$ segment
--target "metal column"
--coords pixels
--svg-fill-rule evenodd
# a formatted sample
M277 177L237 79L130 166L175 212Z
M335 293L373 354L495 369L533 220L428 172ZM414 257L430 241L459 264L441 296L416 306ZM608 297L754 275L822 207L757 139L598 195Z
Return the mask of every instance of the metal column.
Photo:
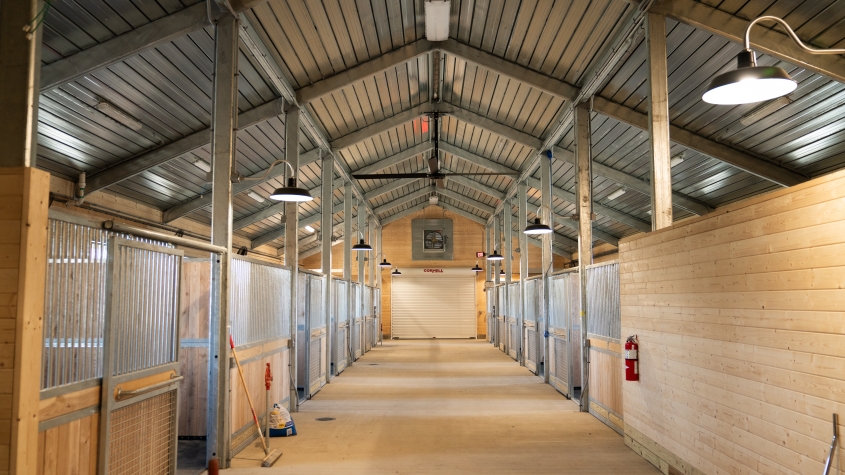
M652 214L652 231L671 226L673 222L670 130L668 98L668 80L666 48L666 21L663 15L648 12L646 37L648 48L647 62L649 69L648 79L649 91L649 116L650 149L652 158L651 169L652 192L651 196Z
M537 332L542 344L543 352L543 377L545 382L549 384L549 319L550 295L549 288L550 284L549 277L552 273L553 256L552 247L554 240L554 233L542 234L542 295L540 311L537 319L542 318L542 325ZM541 221L553 228L552 215L552 198L551 169L552 153L549 151L541 157L539 166L541 177Z
M587 266L592 264L592 192L590 111L583 104L575 107L575 129L578 190L579 242L579 249L578 254L581 302L581 327L582 351L580 411L589 412L589 342L587 338L587 282L586 275Z
M212 114L212 198L211 243L231 251L232 246L232 189L231 174L234 168L234 145L237 122L238 20L230 15L224 15L215 26L215 51ZM229 467L229 363L230 351L228 338L229 328L231 252L225 252L216 265L212 277L209 347L213 357L209 357L209 379L207 441L207 458L219 457L221 469Z
M520 366L525 366L524 352L522 346L524 342L523 331L524 331L525 297L525 280L528 276L528 241L527 236L520 231L519 238L520 268L519 273L520 313L518 317L518 326L520 333L518 354ZM518 227L521 228L527 225L527 185L523 182L518 184L517 196L518 204Z
M297 412L299 404L297 388L298 384L297 339L298 291L298 202L286 202L285 207L285 235L284 264L290 268L291 274L290 328L289 365L291 378L290 397L290 404L291 412ZM286 112L285 125L285 158L292 166L294 173L294 178L298 177L299 161L300 111L298 107L290 106Z
M493 219L494 233L494 251L498 251L501 252L501 222L500 218L497 214ZM493 278L496 285L500 284L500 261L490 261L494 263L493 268L493 272L494 274ZM497 315L501 315L502 309L497 308ZM497 303L498 306L498 300Z
M491 240L490 234L491 230L489 225L485 225L484 232L485 255L488 256L491 254L492 250ZM492 282L492 270L493 266L491 261L485 259L485 282Z
M370 287L374 287L375 283L375 259L378 252L378 248L376 244L375 220L375 216L369 216L368 221L368 243L373 247L374 251L371 251L371 256L366 256L369 263L369 268L368 270L369 274L368 279Z
M348 326L347 333L349 339L351 342L351 332L354 327L354 321L352 315L352 294L351 277L352 261L351 248L354 244L356 240L352 233L352 212L353 192L351 182L346 182L344 186L344 243L343 277L347 282L347 298L346 307L348 316L347 321ZM353 357L354 353L350 350L351 345L345 345L344 351L348 351L347 359L347 366L353 365Z
M513 251L512 240L513 242L512 233L513 228L512 221L512 206L511 202L506 202L504 208L504 231L503 235L505 244L504 245L504 251L505 283L508 284L512 282L512 261Z
M321 230L321 265L325 280L324 304L326 323L326 353L329 367L326 372L326 382L330 382L332 375L331 367L334 360L331 356L334 343L335 328L333 322L337 318L333 313L334 308L333 303L332 269L333 201L334 158L331 153L327 153L322 157L321 168Z

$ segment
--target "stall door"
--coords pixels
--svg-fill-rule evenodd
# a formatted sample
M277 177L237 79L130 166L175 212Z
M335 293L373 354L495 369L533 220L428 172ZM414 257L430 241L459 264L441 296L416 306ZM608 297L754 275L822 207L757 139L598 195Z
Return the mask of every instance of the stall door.
M393 278L391 287L392 323L392 338L475 338L477 334L475 309L475 277L472 271L461 272L457 269L403 269L403 275ZM429 272L433 270L441 272Z
M182 378L179 373L179 300L183 251L114 237L108 242L108 270L101 405L99 462L99 473L114 475L132 474L163 475L175 473L178 414L178 383Z

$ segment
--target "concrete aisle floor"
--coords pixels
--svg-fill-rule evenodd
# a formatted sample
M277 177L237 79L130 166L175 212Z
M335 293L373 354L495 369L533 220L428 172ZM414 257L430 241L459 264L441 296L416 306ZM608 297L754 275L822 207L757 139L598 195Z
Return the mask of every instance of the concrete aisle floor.
M656 474L660 472L624 445L623 438L589 414L577 412L577 407L516 362L487 343L473 340L427 340L423 341L388 341L368 353L301 406L300 412L293 415L299 435L291 438L273 438L270 445L284 453L273 468L259 468L263 453L258 442L237 456L226 475L317 474L521 474ZM315 421L322 417L334 417L332 422Z

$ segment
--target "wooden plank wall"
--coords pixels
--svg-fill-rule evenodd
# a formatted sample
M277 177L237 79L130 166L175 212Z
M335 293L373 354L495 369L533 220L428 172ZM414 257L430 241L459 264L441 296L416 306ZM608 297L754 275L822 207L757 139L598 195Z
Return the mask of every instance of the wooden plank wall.
M90 475L97 475L99 414L93 414L87 417L40 432L38 436L38 461L36 475L63 475L67 474Z
M178 436L207 436L206 420L207 416L208 373L208 348L187 346L183 342L183 346L180 350L180 371L184 378L180 388ZM183 280L181 300L180 335L182 339L207 340L209 336L210 270L210 261L186 260L183 265Z
M590 412L619 432L624 430L623 416L622 387L624 376L624 367L619 340L611 339L590 335L590 362L589 369L590 373L589 384Z
M639 334L640 383L624 382L625 431L628 444L662 466L673 466L682 473L758 474L763 473L820 475L832 435L831 413L845 414L845 268L845 172L840 172L731 205L714 212L638 238L625 239L620 246L623 335Z

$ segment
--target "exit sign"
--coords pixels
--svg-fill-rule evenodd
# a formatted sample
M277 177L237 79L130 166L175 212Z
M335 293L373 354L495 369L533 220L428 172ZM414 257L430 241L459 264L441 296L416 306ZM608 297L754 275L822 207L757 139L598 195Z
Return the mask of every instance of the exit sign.
M476 252L476 257L478 258L482 258L486 256L486 253L484 252Z

